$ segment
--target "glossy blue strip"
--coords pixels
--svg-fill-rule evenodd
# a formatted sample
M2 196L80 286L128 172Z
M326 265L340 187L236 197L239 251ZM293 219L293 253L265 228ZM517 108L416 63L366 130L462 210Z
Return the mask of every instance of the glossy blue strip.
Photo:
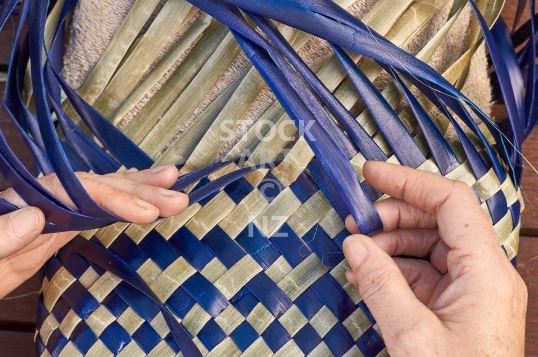
M323 38L337 45L368 56L381 63L402 70L409 70L414 76L442 93L443 101L462 118L469 121L470 116L463 103L468 104L491 129L498 142L501 154L506 156L506 141L495 131L496 125L470 101L428 66L398 48L330 1L274 0L263 2L248 2L244 0L191 0L193 4L202 8L230 27L248 53L255 59L269 81L269 85L278 92L285 107L294 112L297 123L315 122L314 135L307 137L321 163L319 175L328 176L327 187L336 192L345 190L343 207L357 216L365 212L364 220L371 229L379 228L380 222L367 198L372 193L364 193L351 168L344 158L353 155L346 138L336 127L321 105L326 105L345 128L349 137L366 158L386 160L386 156L297 55L263 16L286 22ZM37 159L41 169L46 173L56 171L82 213L72 212L50 197L31 176L6 145L0 145L3 164L12 180L25 179L17 186L30 188L32 194L39 192L41 197L31 199L45 204L47 212L69 212L69 218L63 218L62 226L67 222L80 224L86 227L93 225L92 218L101 216L112 221L116 219L90 200L72 172L74 168L83 168L82 162L95 171L103 173L115 170L119 165L89 139L85 139L80 130L66 117L61 115L59 103L59 83L73 103L79 101L77 107L83 110L91 124L86 123L111 153L122 165L146 168L153 162L149 158L79 97L61 78L60 71L64 19L78 1L68 0L65 4L45 69L39 65L42 59L44 18L48 9L48 1L37 4L29 0L23 5L21 25L27 17L30 6L30 41L19 40L13 63L17 71L11 71L9 106L16 122ZM34 84L37 108L37 118L27 111L20 95L28 48L34 64L32 71L38 74ZM207 198L246 173L248 168L215 182L210 182L198 192L196 202ZM436 141L434 126L428 142L434 157L443 171L448 171L454 164L452 156L448 160L445 168L442 163L443 154L451 155L442 141ZM483 143L500 180L505 173L495 154L474 123L467 122ZM71 151L57 136L48 113L52 109L56 112ZM401 163L415 167L424 157L411 139L407 138L410 150L416 151ZM240 6L257 21L266 37L260 36L247 22L235 5ZM398 131L387 130L383 134L396 140L391 145L399 142ZM417 106L414 112L420 114L423 124L428 122ZM534 96L527 94L527 102L534 102ZM362 195L357 200L347 197L356 194ZM182 184L196 175L183 178ZM429 131L423 128L427 141ZM20 193L26 197L31 193Z
M252 326L249 322L243 321L230 335L231 338L240 350L244 352L254 343L259 336L256 330Z
M432 68L405 51L395 45L366 26L358 19L352 16L343 9L331 1L289 0L252 1L248 0L223 0L223 2L237 6L244 10L264 17L273 19L309 33L326 40L333 45L361 54L376 61L410 73L426 81L436 88L463 100L471 106L476 106L457 89L448 82Z
M218 226L215 226L206 234L202 240L202 242L208 246L216 257L229 269L233 267L239 260L246 256L246 252L233 240L229 237L223 229Z
M267 276L265 272L262 272L258 274L247 283L246 287L256 298L261 303L270 311L273 316L278 319L281 316L292 307L293 303L287 295L278 287L276 283Z
M2 7L0 11L0 31L2 30L5 25L5 24L10 17L13 13L19 1L20 0L5 0L2 5Z
M344 326L340 324L335 324L324 337L325 343L331 352L336 356L342 356L354 345L354 341L349 332Z
M77 94L63 79L60 74L55 71L54 73L59 81L62 88L84 122L92 131L108 150L125 166L129 168L135 168L142 170L149 168L153 165L153 160L127 137Z
M97 174L106 174L118 171L121 166L111 158L92 140L76 125L69 119L61 109L60 104L51 99L50 102L57 117L65 137L69 145L78 156L88 167L91 170Z
M469 1L474 13L480 24L484 37L489 49L491 59L495 68L504 100L505 105L509 114L510 121L512 132L510 138L516 150L520 150L524 132L525 98L524 82L519 69L513 48L509 45L510 39L507 32L503 33L499 31L501 25L495 27L491 33L486 22L474 1ZM512 156L512 160L516 161L517 152L513 151ZM495 36L498 37L496 41Z
M345 321L350 315L356 311L356 306L340 284L330 273L326 273L314 283L311 287L320 300L334 315L339 321Z
M531 16L530 22L531 24L531 28L529 42L530 46L528 46L529 52L527 63L527 75L526 82L527 94L526 99L527 119L525 131L525 138L529 135L534 128L538 119L538 110L537 89L536 85L538 78L536 63L537 51L535 44L538 39L536 32L538 30L535 16ZM534 1L529 1L530 5L531 14L536 14L536 6Z
M273 43L286 57L290 62L312 87L312 88L320 98L331 110L339 122L345 128L353 143L368 160L387 161L386 155L352 116L346 108L342 104L329 90L323 83L298 55L295 51L277 30L266 20L258 16L252 15L255 21Z
M73 250L99 266L104 270L109 271L117 276L137 290L145 295L159 307L170 329L175 341L178 345L185 356L201 356L201 354L193 342L189 333L176 319L168 306L159 301L158 299L144 281L140 278L136 272L131 271L126 263L119 257L107 250L107 249L81 237L76 237L70 245Z
M200 272L196 272L183 283L182 287L191 297L195 301L210 315L215 318L227 307L229 306L229 302L219 290L205 277Z
M105 219L118 220L118 218L112 215L95 203L85 190L80 182L75 176L63 151L51 117L48 106L48 100L45 87L45 81L42 64L43 62L43 56L44 40L42 35L44 31L47 9L49 1L30 2L30 22L29 26L30 42L31 74L32 73L34 97L36 109L36 116L42 133L46 151L49 156L52 165L60 181L71 199L82 213L86 215Z
M280 255L284 257L289 264L293 268L297 267L304 259L304 257L311 254L311 250L297 235L289 226L288 224L283 224L281 228L274 234L270 238L271 243L280 251Z
M63 112L62 107L60 94L62 89L56 74L60 72L60 69L63 64L63 49L64 38L62 30L65 25L66 17L75 6L77 2L73 0L70 0L65 3L52 43L51 48L48 52L47 63L45 67L47 89L53 94L49 94L50 102L57 117L65 137L68 143L73 150L89 167L94 172L100 174L106 174L118 171L121 166L114 160L90 138Z
M402 123L398 116L386 100L365 75L344 51L337 47L332 47L361 98L380 130L380 133L384 136L402 165L417 168L427 160L409 133Z
M184 257L191 265L199 271L202 271L206 265L210 263L215 257L214 253L191 232L187 227L183 226L168 240L176 250L179 255Z
M318 257L324 266L333 269L344 260L344 256L341 250L338 246L336 242L331 239L327 234L319 225L316 225L301 238Z
M481 109L447 81L433 69L410 54L401 49L370 29L337 5L329 1L281 0L275 0L260 2L253 2L245 0L224 0L228 3L239 6L243 9L263 16L268 17L297 28L322 38L333 44L373 59L382 64L390 66L407 73L411 73L414 77L423 81L436 90L453 97L470 106L477 115L491 127L495 128L492 132L496 137L498 142L502 141L499 137L497 124L486 115ZM506 161L511 160L510 156L506 156Z
M332 179L331 184L336 186L341 191L346 208L355 219L361 229L366 234L381 230L382 224L377 212L364 193L351 166L339 149L334 146L334 142L327 137L326 133L316 121L308 109L289 85L286 79L281 76L278 67L254 45L250 43L236 33L236 37L247 55L263 77L292 119L296 122L297 126L311 128L305 132L305 138L320 161L326 176Z
M291 337L283 326L278 320L274 320L265 330L262 334L262 336L267 345L274 353L278 352L287 342L291 340Z
M199 170L188 173L180 176L177 181L172 188L173 189L178 191L182 190L195 183L199 181L213 173L225 167L234 162L235 161L227 161L225 162L218 162L206 167Z
M270 267L281 255L279 251L271 242L268 238L264 236L254 224L250 224L234 239L264 270Z
M331 205L336 211L341 219L347 219L348 211L345 205L342 197L340 191L336 189L334 185L332 185L328 177L324 176L323 169L320 162L315 158L309 163L308 168L312 175L313 180L320 189L324 195L327 200L331 203Z
M279 69L282 75L287 79L288 83L310 111L315 118L326 132L328 136L346 156L348 160L355 156L356 152L347 138L328 115L317 98L313 95L304 79L300 77L298 73L292 68L288 62L283 59L280 52L270 45L263 46L274 63ZM299 125L298 127L300 131L306 131L310 128ZM300 133L306 135L309 133Z
M264 168L269 168L273 166L273 163L255 165L237 170L216 179L198 188L189 194L189 204L191 205L195 204L219 191L231 183L236 181L242 178L246 175L257 170ZM196 176L191 176L192 178Z
M29 111L25 104L21 94L25 75L29 58L29 51L28 49L29 41L27 33L23 39L23 33L27 30L26 21L29 11L29 2L25 1L20 14L19 23L15 34L13 50L10 57L8 69L8 77L5 85L3 105L8 113L11 120L16 126L34 157L34 160L39 170L46 174L53 172L53 169L44 150L44 145L35 116Z
M439 168L442 175L445 176L460 165L454 152L443 135L403 81L393 69L389 68L388 70L400 90L404 95L421 129L429 148L436 163Z
M448 109L451 109L471 130L478 138L482 144L490 159L494 170L499 178L500 182L503 182L506 176L506 172L500 163L498 157L475 121L461 102L453 97L434 90L422 82L411 76L406 77L449 119L451 123L458 132L458 136L462 142L463 145L469 149L466 153L473 156L467 157L468 160L477 162L477 165L486 166L485 162L480 157L475 148ZM502 141L502 139L497 131L493 131L492 134L496 138ZM483 174L475 173L476 177L482 177ZM479 116L482 112L475 111ZM476 153L477 156L471 153ZM507 164L510 165L509 161Z

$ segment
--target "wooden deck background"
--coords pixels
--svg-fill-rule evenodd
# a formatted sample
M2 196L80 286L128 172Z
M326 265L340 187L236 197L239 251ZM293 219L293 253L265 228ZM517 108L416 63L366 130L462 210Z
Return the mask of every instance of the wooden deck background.
M518 258L518 270L526 282L529 290L529 301L527 321L526 355L531 356L538 356L538 175L527 165L524 176L523 190L527 208L524 214L520 251ZM40 286L40 277L36 276L15 291L8 297L0 301L0 356L27 357L35 355L33 342L35 327L35 306ZM538 167L538 129L525 144L524 153L529 162ZM6 63L9 51L10 35L6 33L0 36L0 63ZM504 16L510 25L515 12L515 0L507 0L507 5ZM19 148L23 156L27 155L16 135L9 135L9 139L15 147ZM5 128L11 125L0 112L0 125Z

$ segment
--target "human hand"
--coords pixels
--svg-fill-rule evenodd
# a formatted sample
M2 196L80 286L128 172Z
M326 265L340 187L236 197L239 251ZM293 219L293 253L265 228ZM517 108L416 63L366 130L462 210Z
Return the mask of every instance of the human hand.
M385 230L371 238L360 235L352 218L346 219L346 226L353 235L344 241L344 253L351 269L346 274L349 282L357 286L362 297L377 321L389 352L393 356L430 356L434 355L473 356L524 356L525 318L527 303L527 291L524 283L500 247L491 223L480 205L473 191L466 184L453 182L441 176L394 165L369 161L364 167L365 178L373 188L392 197L376 204Z
M129 171L102 176L85 173L76 173L82 184L96 202L111 213L129 222L140 224L151 223L159 217L166 217L178 214L188 205L188 196L182 193L168 190L177 180L178 172L173 165L142 171ZM72 232L48 234L41 234L45 223L45 217L40 209L28 206L12 188L0 193L0 197L19 207L24 207L15 212L0 217L0 275L2 279L0 286L0 298L5 296L36 273L47 260L59 249L76 236L80 232ZM74 208L73 203L54 174L39 179L41 183L52 194L68 206Z

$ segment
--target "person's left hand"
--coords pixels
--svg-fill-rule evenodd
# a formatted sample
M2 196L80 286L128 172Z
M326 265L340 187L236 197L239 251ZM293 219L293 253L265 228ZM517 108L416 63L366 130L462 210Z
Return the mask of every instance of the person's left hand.
M94 201L111 213L129 222L140 224L151 223L159 217L169 217L179 213L188 206L188 196L168 189L177 181L178 171L173 165L142 171L129 171L102 176L85 173L77 173L79 179ZM2 279L0 286L0 298L5 296L36 273L53 254L76 236L80 232L72 232L48 234L41 234L45 223L45 217L40 209L28 206L12 188L0 193L0 197L21 208L11 214L0 216L0 275ZM55 175L50 175L39 179L42 184L52 194L67 205L74 208L72 202Z

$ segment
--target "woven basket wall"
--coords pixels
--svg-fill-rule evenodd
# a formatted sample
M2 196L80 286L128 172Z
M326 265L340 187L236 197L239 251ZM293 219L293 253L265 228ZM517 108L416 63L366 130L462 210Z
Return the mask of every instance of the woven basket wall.
M376 324L355 288L345 280L346 263L340 249L347 233L339 213L319 189L321 185L310 172L317 158L224 26L180 0L136 0L109 29L114 36L100 40L103 48L85 59L76 21L85 21L84 11L111 3L80 1L64 73L74 83L81 84L80 93L159 163L183 164L183 174L225 158L248 157L249 163L280 161L275 167L256 171L180 214L144 227L120 223L97 231L85 232L81 236L107 248L151 289L158 301L111 272L105 271L88 255L69 245L47 263L38 312L37 350L41 356L174 356L180 352L162 310L164 305L191 336L201 354L214 356L257 355L319 355L374 356L387 354ZM472 62L465 52L476 44L472 29L469 8L462 11L454 22L447 18L452 2L440 0L422 1L387 0L371 1L338 0L340 4L391 41L432 64L489 111L489 89L484 48L477 50ZM498 232L499 242L512 260L516 255L523 199L510 178L500 183L492 169L484 177L475 177L463 159L461 165L447 176L475 187ZM300 32L281 26L282 33L388 155L392 151L365 110L326 43ZM396 109L427 158L431 156L413 118L379 67L370 61L354 58ZM234 163L208 176L211 181L240 167ZM359 152L351 161L360 178L364 158ZM440 172L431 158L423 163L419 169ZM431 106L427 107L443 129L449 125ZM506 200L504 209L489 210L491 200ZM453 140L454 151L461 152L457 139ZM481 124L482 131L490 138L487 128ZM90 61L79 67L76 61Z

